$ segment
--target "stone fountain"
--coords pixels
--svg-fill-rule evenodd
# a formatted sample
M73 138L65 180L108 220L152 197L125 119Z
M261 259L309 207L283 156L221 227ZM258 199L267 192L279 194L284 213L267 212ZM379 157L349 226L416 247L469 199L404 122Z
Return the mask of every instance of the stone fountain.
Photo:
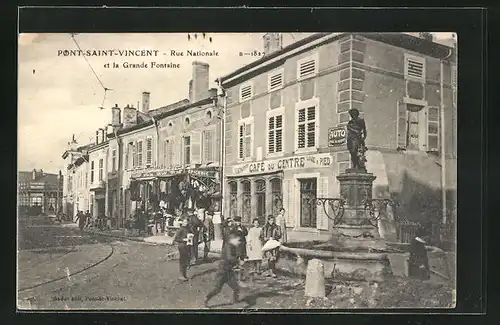
M381 215L385 214L387 207L394 204L391 199L372 199L372 192L373 182L377 177L367 171L365 166L366 160L365 155L366 149L364 141L366 134L366 128L363 120L359 118L355 110L348 111L352 117L347 127L347 146L351 155L352 167L336 177L340 183L340 198L311 198L308 203L317 205L319 209L324 209L325 214L333 221L330 229L332 236L327 242L293 243L282 246L280 253L299 256L298 261L306 261L316 258L323 261L327 277L343 278L355 280L378 281L383 281L385 277L392 274L390 263L387 254L390 250L387 246L385 240L381 238L378 229L378 221Z

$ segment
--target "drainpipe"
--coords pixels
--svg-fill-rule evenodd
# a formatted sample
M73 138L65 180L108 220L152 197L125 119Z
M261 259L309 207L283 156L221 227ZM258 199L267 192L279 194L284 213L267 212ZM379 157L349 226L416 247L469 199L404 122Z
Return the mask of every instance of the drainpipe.
M445 140L445 131L444 92L444 61L449 59L453 53L451 48L447 56L440 60L440 105L440 122L441 130L440 134L441 142L440 140L441 150L441 180L442 202L442 225L446 224L447 220L446 183L446 161L445 157L446 153Z
M220 159L219 157L220 165L220 169L221 191L221 203L220 210L222 214L224 204L225 182L224 175L225 155L224 157L225 151L225 133L224 135L225 130L225 126L227 106L227 94L226 90L222 86L222 82L220 77L217 82L219 86L220 90L220 94L216 94L223 100L223 113L221 121L220 134Z

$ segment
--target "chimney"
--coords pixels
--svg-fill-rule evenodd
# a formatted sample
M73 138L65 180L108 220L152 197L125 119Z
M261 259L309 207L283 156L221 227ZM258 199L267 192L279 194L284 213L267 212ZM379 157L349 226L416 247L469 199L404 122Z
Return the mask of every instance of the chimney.
M35 168L32 173L32 179L33 181L36 180L37 173Z
M104 128L100 128L99 131L100 129L100 135L101 133L100 137L101 143L105 141L106 141L106 133Z
M274 52L282 49L282 37L281 33L267 33L263 36L264 46L264 51L266 55L270 54Z
M189 84L188 97L191 102L193 101L193 81L192 78L189 82Z
M143 92L142 95L142 105L140 109L141 112L145 114L147 114L150 108L150 93L148 92Z
M192 76L192 95L191 102L195 102L199 101L208 97L209 83L209 64L197 61L195 61L191 64L193 65Z
M137 124L137 111L134 107L130 107L128 104L123 110L123 127L126 128L133 126Z
M117 104L116 103L114 107L112 107L112 123L111 123L113 127L118 127L121 123L121 111Z

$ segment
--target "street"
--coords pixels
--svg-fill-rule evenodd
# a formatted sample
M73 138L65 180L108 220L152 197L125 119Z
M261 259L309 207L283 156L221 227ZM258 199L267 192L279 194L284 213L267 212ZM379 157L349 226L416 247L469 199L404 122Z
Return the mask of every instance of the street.
M73 224L65 225L54 224L45 218L24 219L20 216L19 227L18 281L19 303L20 308L35 309L196 309L203 308L204 297L214 283L217 259L213 257L210 262L194 266L188 272L189 282L178 281L178 261L175 256L176 246L158 246L144 243L92 235L86 233L81 237L78 229ZM268 279L263 277L252 281L247 288L242 289L242 302L235 304L230 303L232 295L231 289L226 286L220 294L211 300L209 308L299 308L303 301L303 280L290 278Z

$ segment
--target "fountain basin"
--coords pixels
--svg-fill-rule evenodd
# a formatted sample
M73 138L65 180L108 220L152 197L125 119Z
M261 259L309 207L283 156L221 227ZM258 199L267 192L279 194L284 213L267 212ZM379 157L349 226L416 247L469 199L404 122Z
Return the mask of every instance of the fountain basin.
M291 243L280 246L280 258L277 264L278 268L291 273L302 275L306 275L307 262L312 259L319 259L324 263L325 278L334 278L338 280L377 281L383 281L387 276L391 276L392 272L389 259L386 253L372 252L367 249L361 248L351 251L335 251L335 247L331 246L323 246L322 243L313 242L311 243ZM310 246L307 248L302 248L305 246ZM322 247L314 247L320 245Z

